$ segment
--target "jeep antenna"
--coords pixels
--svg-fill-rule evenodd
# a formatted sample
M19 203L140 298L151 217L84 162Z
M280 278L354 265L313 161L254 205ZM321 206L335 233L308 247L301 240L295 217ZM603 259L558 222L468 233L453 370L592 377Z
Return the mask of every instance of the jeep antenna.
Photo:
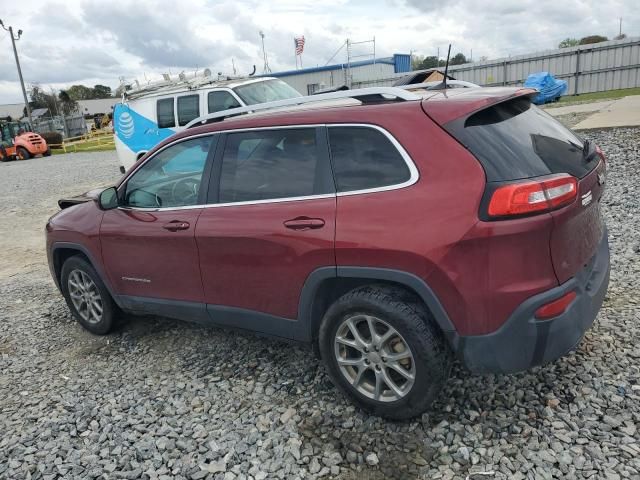
M445 65L445 69L444 76L442 82L429 88L429 90L436 90L445 89L446 91L447 85L448 70L449 62L450 58L451 44L449 44L446 62Z

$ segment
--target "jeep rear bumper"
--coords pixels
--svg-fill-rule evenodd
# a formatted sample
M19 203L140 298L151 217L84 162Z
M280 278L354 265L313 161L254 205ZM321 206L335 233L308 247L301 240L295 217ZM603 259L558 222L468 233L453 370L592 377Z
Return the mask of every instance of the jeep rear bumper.
M519 306L501 328L490 334L474 336L458 336L456 352L468 369L475 373L512 373L550 362L563 356L576 346L581 340L584 334L591 326L602 304L608 287L610 267L608 239L606 229L596 253L585 267L575 276L560 286L532 297ZM577 297L562 314L548 320L539 320L535 318L535 310L571 291L576 291Z

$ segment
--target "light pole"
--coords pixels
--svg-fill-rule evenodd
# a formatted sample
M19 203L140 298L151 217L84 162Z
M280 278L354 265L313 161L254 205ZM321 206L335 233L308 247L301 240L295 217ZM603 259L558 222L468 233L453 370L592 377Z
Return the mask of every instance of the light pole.
M25 87L20 65L17 51L15 42L20 39L22 34L22 30L18 30L17 36L14 36L13 29L10 25L7 29L3 23L0 19L0 26L10 33L16 63L23 95L28 118L29 118L29 123L32 124L31 110L29 104Z

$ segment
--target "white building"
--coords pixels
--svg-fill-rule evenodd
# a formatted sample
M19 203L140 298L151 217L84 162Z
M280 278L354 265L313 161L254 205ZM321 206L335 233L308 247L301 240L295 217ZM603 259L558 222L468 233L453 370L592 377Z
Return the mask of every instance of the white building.
M409 54L395 54L391 57L383 58L355 62L300 69L274 73L270 73L269 76L277 77L284 81L304 95L310 95L317 91L347 85L353 88L376 85L381 81L394 79L411 70L411 60Z

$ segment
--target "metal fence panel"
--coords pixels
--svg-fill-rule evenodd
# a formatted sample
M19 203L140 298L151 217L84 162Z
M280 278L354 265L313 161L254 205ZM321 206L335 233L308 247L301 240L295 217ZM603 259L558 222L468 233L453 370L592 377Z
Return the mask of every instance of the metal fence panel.
M542 71L548 71L557 77L568 81L568 94L584 93L635 87L640 86L640 38L636 37L617 41L611 41L569 48L552 50L530 54L454 66L450 66L450 72L456 78L486 86L509 85L522 85L529 74Z

